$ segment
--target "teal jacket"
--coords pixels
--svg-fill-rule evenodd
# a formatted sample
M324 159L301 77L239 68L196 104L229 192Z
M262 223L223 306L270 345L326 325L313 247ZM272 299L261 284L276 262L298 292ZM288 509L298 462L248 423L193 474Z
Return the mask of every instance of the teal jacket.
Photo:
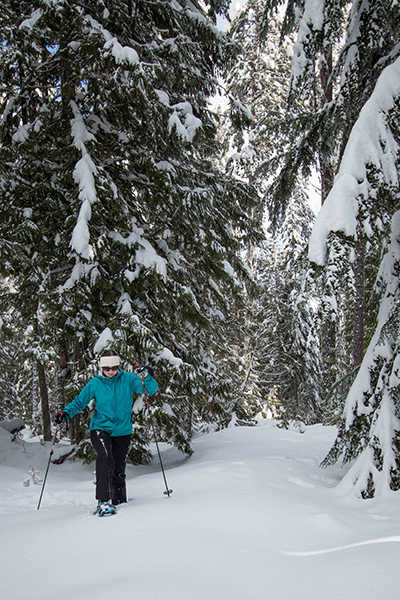
M113 437L127 435L132 432L132 417L133 393L143 393L142 380L134 373L124 372L121 368L117 374L111 378L100 375L93 377L82 390L78 396L62 410L71 418L84 409L93 398L95 402L95 412L90 422L89 430L103 430ZM150 395L157 391L158 385L154 378L149 374L144 380L146 393Z

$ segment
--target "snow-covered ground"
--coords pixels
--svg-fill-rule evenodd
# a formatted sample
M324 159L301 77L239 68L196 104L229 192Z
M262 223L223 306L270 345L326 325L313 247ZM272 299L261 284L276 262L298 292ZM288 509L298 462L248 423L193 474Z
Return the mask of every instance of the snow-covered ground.
M162 448L168 482L174 492L170 498L163 495L164 483L156 461L148 467L128 467L129 503L119 508L117 516L99 518L92 515L94 507L93 467L75 461L51 466L40 509L37 508L41 485L22 485L31 466L44 475L51 444L27 443L23 446L11 441L11 435L0 429L0 564L2 597L14 600L108 600L112 598L147 600L393 600L400 595L400 495L396 492L386 499L365 501L342 495L335 487L343 473L337 466L322 471L319 466L335 437L335 429L321 426L307 427L305 433L280 430L270 421L262 421L257 428L234 428L198 437L194 443L195 455L188 460L171 448Z

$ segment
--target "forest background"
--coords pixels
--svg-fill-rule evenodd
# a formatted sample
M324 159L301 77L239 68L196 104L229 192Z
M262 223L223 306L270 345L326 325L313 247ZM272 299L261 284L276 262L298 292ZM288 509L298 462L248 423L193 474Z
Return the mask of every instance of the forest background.
M350 474L356 494L366 498L400 488L399 259L399 179L400 13L398 0L248 0L234 17L226 35L216 26L218 15L229 19L230 1L47 0L26 2L5 0L0 17L0 274L1 346L0 419L18 417L49 441L55 412L70 401L98 370L98 354L111 345L121 354L127 371L138 363L154 365L160 390L152 401L158 437L190 455L195 432L234 424L251 426L260 415L277 418L282 426L320 423L338 426L338 436L324 463L352 462ZM150 432L143 401L135 404L132 462L148 461ZM91 406L71 423L72 455L92 459L86 432ZM322 206L316 221L309 199L318 192ZM215 108L217 94L224 96L226 108Z

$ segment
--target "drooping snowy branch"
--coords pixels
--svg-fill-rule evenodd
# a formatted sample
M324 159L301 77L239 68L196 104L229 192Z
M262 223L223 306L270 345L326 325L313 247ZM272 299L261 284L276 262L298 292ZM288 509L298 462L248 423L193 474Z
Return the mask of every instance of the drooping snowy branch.
M39 8L35 10L34 10L30 18L24 19L20 25L20 29L26 28L28 29L34 26L39 19L40 19L43 14L43 9Z
M181 102L170 107L175 110L171 116L170 116L168 125L170 133L174 126L178 135L188 142L192 142L198 128L202 127L202 121L193 115L193 110L191 104L188 102Z
M89 15L86 15L85 19L90 27L90 30L96 33L99 32L103 35L105 41L103 49L111 54L117 64L126 63L130 64L132 66L137 65L140 61L139 56L135 49L129 46L122 46L114 36L95 19Z
M105 51L109 49L117 64L123 63L125 62L133 66L139 63L139 57L136 51L132 47L126 46L122 46L115 37L105 43L104 47Z
M167 93L161 90L155 89L155 92L158 97L160 103L169 108L173 111L168 120L168 128L170 133L175 129L177 135L181 137L184 141L192 142L197 131L203 125L201 120L194 116L192 105L188 101L177 103L171 106L169 96Z
M131 226L132 230L129 236L125 238L119 233L114 231L109 233L109 237L113 240L130 247L138 245L135 255L135 264L149 269L153 267L156 271L165 281L167 276L166 260L159 255L148 240L145 238L143 229L139 227L132 221ZM139 268L134 273L127 268L124 273L127 280L131 282L139 275Z
M395 102L400 95L400 58L393 63L384 69L379 78L372 94L362 109L349 138L339 171L331 191L322 207L315 224L310 241L309 250L309 259L315 263L323 266L326 261L326 240L331 231L342 231L348 236L356 236L357 217L360 197L366 199L370 193L370 184L367 178L367 165L373 165L380 171L386 184L395 185L398 181L396 162L399 148L387 123L388 112L394 108Z
M79 187L79 198L82 202L76 226L73 231L70 246L74 250L81 256L86 259L93 259L93 250L89 243L90 237L88 224L91 218L91 206L97 199L96 189L94 177L97 173L97 169L86 149L85 143L95 139L93 135L87 130L78 107L75 102L71 101L71 106L74 116L71 122L71 130L73 142L77 149L81 151L82 157L76 164L73 174L74 179Z
M368 427L358 441L358 452L356 460L342 482L340 487L345 491L351 491L364 497L386 494L390 489L398 489L400 458L396 441L400 435L400 422L398 415L397 399L400 388L400 321L397 315L400 302L400 288L397 275L400 262L400 210L392 218L392 229L391 242L380 269L380 276L385 288L385 295L381 303L376 331L370 343L356 379L349 393L346 403L344 426L338 437L346 437L354 426L356 419L364 425L355 429L360 432L368 422Z
M299 24L298 35L296 42L293 47L293 54L291 78L291 88L295 89L299 80L303 78L307 72L313 69L313 60L307 54L306 47L311 41L312 36L315 31L322 29L324 21L324 0L305 0L304 9L302 17Z

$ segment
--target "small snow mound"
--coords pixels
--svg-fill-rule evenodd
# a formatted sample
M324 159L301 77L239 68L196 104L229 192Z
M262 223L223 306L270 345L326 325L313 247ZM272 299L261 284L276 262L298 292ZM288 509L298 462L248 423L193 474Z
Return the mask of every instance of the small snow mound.
M0 427L1 427L7 431L12 434L16 433L21 430L25 428L25 424L23 420L19 418L11 418L13 419L0 421Z

